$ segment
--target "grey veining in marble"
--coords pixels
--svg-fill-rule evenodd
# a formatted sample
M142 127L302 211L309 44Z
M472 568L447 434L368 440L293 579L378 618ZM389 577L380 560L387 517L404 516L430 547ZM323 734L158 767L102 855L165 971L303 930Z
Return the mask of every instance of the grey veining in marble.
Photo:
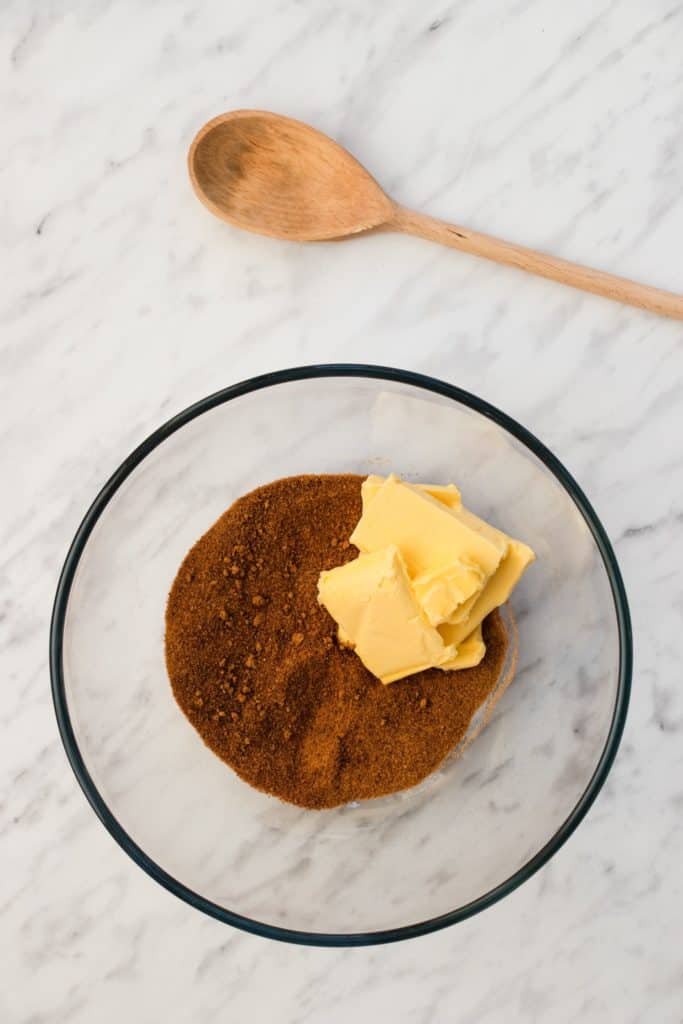
M0 10L3 145L0 154L0 456L2 471L0 585L1 727L0 1020L13 1024L155 1022L372 1020L385 1014L403 1022L477 1024L598 1022L680 1024L683 1001L680 864L683 851L682 543L682 326L407 238L371 237L344 244L297 246L238 233L210 217L191 195L183 157L195 129L213 113L242 106L272 108L312 122L350 147L398 200L492 233L680 292L683 221L683 8L679 2L498 0L376 4L275 0L249 4L172 0L164 4L14 1ZM502 406L550 445L587 490L615 543L631 598L637 649L631 712L618 760L604 790L580 830L545 869L495 908L450 930L398 946L346 951L298 949L243 935L200 915L159 888L118 849L86 805L63 755L51 707L46 655L51 600L68 543L93 495L128 452L169 415L219 386L283 365L341 360L399 364L451 380Z

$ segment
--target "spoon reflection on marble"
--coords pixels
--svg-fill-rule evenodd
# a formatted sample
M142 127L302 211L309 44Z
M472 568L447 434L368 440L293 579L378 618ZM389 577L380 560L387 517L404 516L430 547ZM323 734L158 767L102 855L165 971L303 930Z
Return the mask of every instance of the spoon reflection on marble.
M683 319L683 296L661 290L591 269L406 209L393 201L359 162L333 140L302 122L268 112L244 110L220 115L201 127L189 150L189 173L197 196L215 215L240 228L281 239L308 241L339 239L380 228L411 234L502 263L578 288L664 315Z

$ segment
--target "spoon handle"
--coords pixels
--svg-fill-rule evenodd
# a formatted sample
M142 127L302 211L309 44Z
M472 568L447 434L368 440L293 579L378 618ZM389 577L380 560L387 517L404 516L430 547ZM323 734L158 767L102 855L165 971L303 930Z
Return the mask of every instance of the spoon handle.
M398 206L389 226L395 230L414 235L481 257L512 266L552 280L666 316L683 320L683 295L672 293L580 265L531 249L511 243Z

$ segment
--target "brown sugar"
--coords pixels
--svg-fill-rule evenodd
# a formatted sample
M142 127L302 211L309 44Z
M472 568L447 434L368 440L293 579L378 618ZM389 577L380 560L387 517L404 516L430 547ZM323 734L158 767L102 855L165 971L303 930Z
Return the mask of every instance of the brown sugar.
M310 475L282 479L251 492L234 503L188 553L171 588L166 613L166 663L176 701L207 745L251 785L305 808L324 808L379 796L414 786L435 770L463 737L473 716L498 682L508 643L505 627L496 611L484 622L487 655L478 667L449 673L431 669L386 686L369 673L355 654L337 643L335 622L317 602L318 573L357 557L357 550L346 542L361 514L360 475L319 476Z

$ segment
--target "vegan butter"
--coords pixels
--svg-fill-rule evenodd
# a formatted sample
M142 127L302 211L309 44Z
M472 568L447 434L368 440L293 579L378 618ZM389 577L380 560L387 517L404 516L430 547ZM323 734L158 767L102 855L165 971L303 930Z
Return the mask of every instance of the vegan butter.
M426 619L415 596L402 555L396 546L388 545L372 553L364 554L340 567L321 573L318 586L319 599L338 623L343 641L352 646L367 668L386 684L408 675L454 660L457 653L455 645L446 644L437 630Z
M453 508L461 506L461 494L458 488L453 484L443 485L418 484L412 485L416 490L430 495L447 506ZM364 512L369 504L385 481L383 477L376 475L367 476L361 486L362 507Z
M512 591L526 569L535 558L534 552L526 545L511 538L507 553L500 565L472 606L466 619L458 623L445 623L437 627L445 642L451 644L459 644L469 635L474 627L478 627L489 613L507 601Z
M477 517L463 506L460 493L454 485L410 485L393 475L386 478L370 475L362 485L362 515L349 540L360 550L358 558L342 566L320 573L317 598L337 622L340 642L354 649L366 667L386 684L428 668L452 670L474 667L483 659L486 650L480 626L487 614L506 600L534 556L530 548Z

